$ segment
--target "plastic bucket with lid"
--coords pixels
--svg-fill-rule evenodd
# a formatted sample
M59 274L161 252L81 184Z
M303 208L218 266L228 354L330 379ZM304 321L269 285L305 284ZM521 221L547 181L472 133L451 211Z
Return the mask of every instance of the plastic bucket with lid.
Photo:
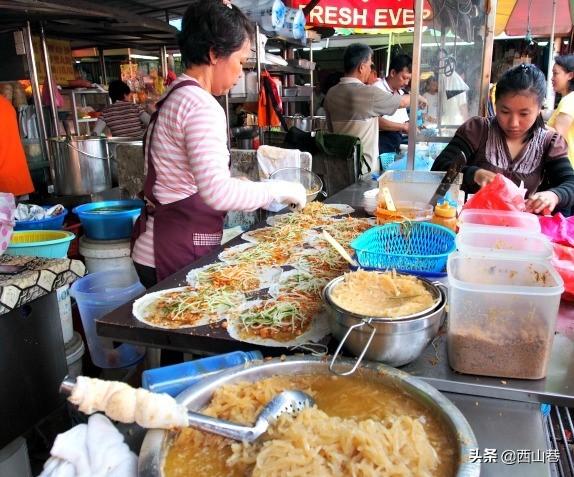
M139 281L135 272L128 270L116 270L93 273L78 280L71 286L70 294L77 302L92 362L102 368L117 368L130 366L142 359L145 353L145 349L126 344L114 347L111 339L99 337L96 332L96 320L103 317L121 305L131 301L145 292L145 288Z

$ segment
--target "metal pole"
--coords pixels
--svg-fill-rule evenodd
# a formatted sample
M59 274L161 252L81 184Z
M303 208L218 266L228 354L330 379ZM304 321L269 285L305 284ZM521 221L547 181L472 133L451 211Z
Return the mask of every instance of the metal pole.
M50 110L52 118L52 132L54 136L58 136L58 113L54 88L48 49L43 25L41 23L40 28L40 36L42 52L45 67L46 77L46 81L48 88L50 100Z
M105 60L104 49L101 47L99 47L98 50L100 67L101 71L101 80L103 84L107 84L108 82L107 73L105 64Z
M389 34L388 43L387 56L386 60L385 77L389 75L390 62L391 56L393 38L393 34L391 31Z
M482 69L481 84L478 115L486 116L486 111L490 87L490 83L492 64L492 59L494 40L496 14L497 4L497 0L490 0L489 7L490 9L487 13L485 32L484 47L482 61Z
M310 83L311 87L310 104L310 115L313 119L315 110L314 107L314 70L310 69ZM307 43L309 43L309 49L310 47L309 54L310 62L313 62L314 59L313 54L313 49L312 40L311 40Z
M256 43L255 47L256 59L257 83L257 94L259 98L260 85L261 83L261 65L262 55L259 38L260 33L260 29L259 24L256 23L255 28L255 39ZM264 139L263 128L260 127L259 130L260 145L264 145Z
M165 45L164 45L160 47L160 62L161 72L164 79L167 78L168 67L167 54L167 49Z
M227 92L224 97L224 107L226 115L227 134L228 148L229 149L231 149L231 136L230 132L229 113L230 115L229 106L229 95Z
M438 63L437 78L438 86L437 117L437 127L438 135L442 137L442 119L446 98L445 86L446 80L444 70L441 74L441 59L444 54L444 51L446 43L446 31L444 27L441 27L441 33L440 50L438 53L438 57L437 59ZM444 97L445 101L442 101ZM455 35L458 33L457 31Z
M46 128L44 113L41 101L41 95L38 80L38 74L36 64L32 38L30 22L27 20L26 25L23 29L24 43L26 51L29 72L33 94L33 98L35 106L37 120L40 139L40 145L43 154L51 163L50 159L51 157L47 141L48 136ZM50 169L53 175L53 169L51 166Z
M552 71L555 61L554 54L555 56L555 51L554 47L555 41L555 26L557 10L557 1L553 0L552 11L552 18L551 33L549 41L549 55L548 64L547 83L546 106L549 110L554 110L555 93L553 89L551 79L552 75Z
M414 29L413 50L412 71L410 97L410 109L409 126L408 143L407 170L414 170L415 147L417 130L417 119L418 101L420 82L420 67L421 61L422 39L423 15L423 0L415 0L415 16Z

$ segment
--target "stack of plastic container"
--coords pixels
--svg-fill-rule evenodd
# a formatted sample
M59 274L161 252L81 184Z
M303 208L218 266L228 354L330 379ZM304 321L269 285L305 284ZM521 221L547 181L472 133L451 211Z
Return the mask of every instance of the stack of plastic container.
M458 251L450 255L447 266L449 286L449 325L447 338L449 361L453 369L462 373L524 379L539 379L545 377L552 346L560 299L564 288L562 279L550 263L552 252L551 244L541 233L537 217L528 213L483 210L464 210L460 218L460 230L456 240Z

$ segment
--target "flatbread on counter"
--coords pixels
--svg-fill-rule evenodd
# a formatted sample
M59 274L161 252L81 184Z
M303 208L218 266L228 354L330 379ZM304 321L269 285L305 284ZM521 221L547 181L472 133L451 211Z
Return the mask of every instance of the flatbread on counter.
M134 302L132 309L133 317L151 326L170 329L179 328L197 327L219 322L228 316L229 310L236 309L246 301L244 294L236 291L215 290L199 291L191 287L180 287L147 294Z
M326 315L323 311L320 303L312 309L305 309L304 303L291 300L285 300L257 300L244 304L238 314L233 314L227 321L227 332L233 339L262 346L277 347L289 347L311 342L318 342L330 332ZM276 319L268 318L268 314L275 314Z
M244 263L232 264L217 262L197 269L193 269L187 274L186 279L187 283L192 287L196 289L210 288L215 289L222 289L239 291L243 293L247 293L252 292L266 288L277 282L282 272L280 267L261 266Z

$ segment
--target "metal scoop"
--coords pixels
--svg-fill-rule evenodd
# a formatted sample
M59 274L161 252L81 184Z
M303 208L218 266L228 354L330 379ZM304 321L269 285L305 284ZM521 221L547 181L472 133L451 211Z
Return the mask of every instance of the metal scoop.
M268 430L270 424L280 416L285 413L296 414L308 407L312 407L315 403L314 399L306 393L296 390L287 390L276 395L271 401L266 404L257 416L255 424L253 427L241 425L191 411L187 411L188 422L188 426L202 431L232 439L238 441L253 442L264 433ZM72 393L75 383L75 379L66 377L60 387L60 392L68 396Z
M230 422L190 411L188 413L188 425L193 428L239 441L250 442L254 441L268 430L270 424L285 413L294 414L298 413L307 407L312 407L315 403L312 397L302 391L294 390L282 391L277 395L268 403L264 407L258 415L254 427L240 425Z

